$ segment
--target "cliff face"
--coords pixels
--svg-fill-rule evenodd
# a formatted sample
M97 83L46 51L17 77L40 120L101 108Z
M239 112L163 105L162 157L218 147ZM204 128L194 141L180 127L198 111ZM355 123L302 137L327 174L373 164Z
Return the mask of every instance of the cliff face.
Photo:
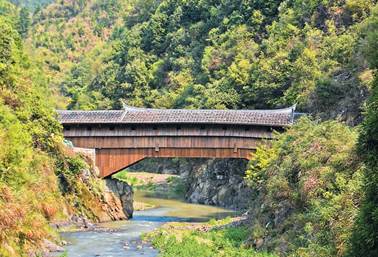
M109 196L110 202L116 201L115 202L115 207L118 209L120 205L122 207L122 211L123 219L127 219L132 218L133 212L133 191L131 187L126 183L116 179L114 179L108 178L110 179L105 179L106 188L106 192L105 197Z
M87 165L81 169L78 175L73 178L62 174L59 175L60 188L68 204L68 212L71 219L80 225L81 221L87 219L97 222L103 222L107 221L127 219L132 217L133 209L133 193L132 189L127 183L112 179L111 178L105 179L98 178L99 171L94 164L93 155L89 150L74 148L72 149L75 154L80 154L85 161Z
M186 200L192 203L196 203L221 206L229 208L240 209L246 208L249 200L246 196L248 195L249 189L244 181L245 170L248 162L246 160L232 159L212 159L190 158L162 158L160 159L147 159L131 167L129 170L153 172L167 174L176 174L182 176L186 182L187 188L185 196Z
M247 186L243 178L247 163L249 163L245 160L233 159L218 159L202 160L198 159L188 163L190 166L184 175L187 177L188 186L188 190L186 194L186 198L189 202L220 206L228 208L239 209L243 209L247 208L249 199L246 196L250 190Z

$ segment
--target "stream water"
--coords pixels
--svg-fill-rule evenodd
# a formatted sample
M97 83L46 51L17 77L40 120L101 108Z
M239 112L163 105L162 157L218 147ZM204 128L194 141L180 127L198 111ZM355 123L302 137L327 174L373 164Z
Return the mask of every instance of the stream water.
M200 205L186 203L180 200L164 199L158 198L139 191L135 195L135 200L157 206L157 208L141 211L135 211L133 219L126 221L119 221L99 224L100 227L106 228L112 230L96 231L66 232L62 233L62 237L70 244L66 247L67 257L93 257L97 256L108 257L132 257L137 256L152 257L158 255L158 251L150 246L141 243L140 238L143 233L149 232L157 228L166 222L176 221L179 222L204 222L213 218L217 219L233 215L232 211L212 206Z

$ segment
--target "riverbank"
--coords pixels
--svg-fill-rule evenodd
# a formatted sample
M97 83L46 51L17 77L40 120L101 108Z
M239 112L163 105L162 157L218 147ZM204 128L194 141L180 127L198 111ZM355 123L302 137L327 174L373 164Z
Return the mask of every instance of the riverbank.
M196 247L196 240L191 233L213 233L214 228L224 226L226 232L233 236L239 236L239 241L232 239L236 244L247 235L246 227L235 227L235 223L241 223L240 217L234 217L237 213L231 210L212 206L186 203L185 198L185 182L181 177L174 175L124 171L117 174L112 178L131 185L133 189L134 205L134 217L130 220L111 222L95 224L87 229L72 231L65 231L61 233L63 239L70 243L65 248L67 256L92 256L96 255L115 256L148 256L153 257L158 256L160 249L165 254L167 246L172 250L176 247L181 247L180 240L171 246L166 243L165 234L158 231L171 231L184 238L193 239L193 243L182 248L189 253L194 249L190 247ZM227 250L240 251L242 244L234 246ZM181 253L177 255L163 255L164 256L194 256ZM148 235L151 240L141 240L144 234ZM230 244L225 236L222 240L222 244ZM208 241L207 234L203 234L203 239ZM251 250L245 250L245 254L250 254ZM215 236L222 238L217 234Z
M276 257L276 255L262 252L257 252L244 244L249 239L250 231L247 225L248 224L247 217L235 217L233 218L227 218L219 220L214 220L204 223L172 222L164 224L162 227L148 234L144 235L143 239L149 242L161 252L159 256L166 257L190 257L194 256L199 257L268 257Z
M97 229L89 231L85 231L65 232L61 234L63 239L69 243L65 248L66 252L66 256L73 257L112 256L146 256L153 257L158 256L159 250L153 248L151 244L147 241L141 241L142 234L149 233L168 222L200 224L200 222L207 222L212 219L220 219L235 215L233 211L217 207L193 204L185 203L184 201L175 199L167 199L152 195L148 192L136 191L134 195L136 201L155 206L155 208L139 211L135 211L132 219L128 220L96 224Z

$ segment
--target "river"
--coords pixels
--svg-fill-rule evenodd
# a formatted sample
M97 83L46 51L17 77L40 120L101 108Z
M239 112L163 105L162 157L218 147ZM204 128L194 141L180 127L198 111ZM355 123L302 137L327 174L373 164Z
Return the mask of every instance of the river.
M140 238L143 233L149 232L157 228L166 222L176 221L179 222L204 222L214 218L216 219L234 215L232 211L221 208L210 206L185 203L181 200L158 198L143 192L137 191L134 197L136 201L147 203L158 207L152 209L141 211L135 211L132 220L112 222L99 224L99 227L112 230L96 231L64 232L61 236L70 244L65 247L68 257L119 257L123 256L132 257L137 256L152 257L158 255L158 251L149 245L142 244Z

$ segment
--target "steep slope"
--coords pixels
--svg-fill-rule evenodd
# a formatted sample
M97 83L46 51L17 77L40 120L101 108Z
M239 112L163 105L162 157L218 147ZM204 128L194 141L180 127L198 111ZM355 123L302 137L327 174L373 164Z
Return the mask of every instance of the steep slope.
M363 166L357 155L356 146L357 132L348 127L335 121L330 121L319 123L303 118L273 143L271 148L261 147L251 161L247 176L247 180L255 193L251 195L252 204L249 213L252 221L250 241L250 245L260 250L265 249L278 253L282 256L320 256L324 257L337 256L345 256L349 243L349 238L353 229L353 224L357 216L361 200L362 170Z
M74 153L64 145L60 125L57 120L47 82L42 72L29 57L24 50L21 38L17 30L19 22L19 14L17 9L7 1L0 0L0 256L31 256L44 250L44 243L46 239L57 240L57 235L48 224L52 222L65 221L74 215L94 221L116 219L122 216L122 207L119 207L119 213L110 208L113 195L106 196L104 182L95 177L93 170L90 166L81 156Z
M29 9L30 10L35 10L44 6L54 1L55 0L11 0L10 2L18 6L25 7Z
M65 75L69 71L75 72L74 65L80 62L91 71L87 76L76 82L84 85L86 80L91 80L93 73L100 69L98 60L102 55L110 50L105 44L112 32L114 26L122 22L123 15L127 15L129 8L128 1L108 0L102 1L98 0L84 1L75 0L75 1L63 0L65 1L57 1L39 10L33 15L32 24L27 42L29 48L33 48L33 58L40 61L49 80L50 87L55 90L57 97L62 89L60 87L65 79ZM61 108L68 104L70 99L60 99L57 104Z
M370 14L371 7L376 4L376 0L360 1L356 0L338 1L261 1L257 0L224 2L202 1L137 1L129 5L131 11L124 18L124 22L113 32L110 43L102 47L103 58L91 52L83 61L71 66L70 75L59 85L64 94L73 100L68 108L121 108L121 99L132 105L179 108L269 108L291 105L297 103L300 110L313 113L325 119L340 117L352 125L360 122L360 106L367 97L372 75L361 52L360 42L364 39L359 28ZM36 18L35 32L42 26L45 33L51 23ZM46 44L48 51L61 48ZM70 53L82 53L79 48ZM34 39L36 47L41 40ZM58 59L70 60L70 56ZM123 5L115 3L120 9ZM111 51L103 52L112 47Z
M368 102L366 116L359 139L359 152L363 159L366 166L365 170L364 184L363 188L365 193L359 217L356 223L352 240L352 245L349 256L359 257L358 256L378 256L378 190L378 74L377 76L378 62L378 8L375 7L374 14L369 20L366 27L367 35L366 53L371 66L375 71L375 77L371 96Z

